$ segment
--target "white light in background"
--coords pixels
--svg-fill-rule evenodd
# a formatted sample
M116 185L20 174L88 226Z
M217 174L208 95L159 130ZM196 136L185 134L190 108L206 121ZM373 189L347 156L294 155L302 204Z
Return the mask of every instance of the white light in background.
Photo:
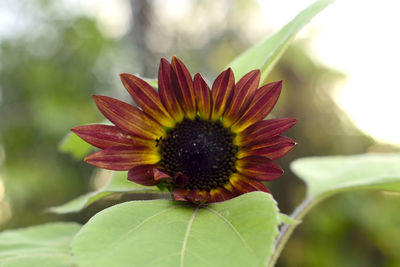
M338 89L335 99L360 129L378 140L400 145L400 127L399 123L400 109L400 86L397 78L400 74L399 64L400 60L400 37L398 28L400 24L400 2L387 0L379 1L352 1L338 0L329 6L313 19L300 36L306 32L311 32L317 35L312 35L312 55L323 64L343 72L347 75L348 79ZM291 19L299 11L313 2L308 0L290 1L261 1L266 18L278 29Z
M363 131L380 140L400 145L400 127L399 123L400 107L400 86L398 81L400 56L399 48L400 44L398 27L400 23L399 11L400 3L396 1L384 1L339 1L330 6L326 11L316 22L322 30L314 43L314 50L318 57L328 64L347 73L348 79L337 96L337 101Z
M126 34L129 29L130 25L131 12L129 0L115 0L111 1L105 0L64 0L64 5L73 9L79 10L82 12L90 15L97 18L99 28L102 32L108 36L115 38L119 38Z

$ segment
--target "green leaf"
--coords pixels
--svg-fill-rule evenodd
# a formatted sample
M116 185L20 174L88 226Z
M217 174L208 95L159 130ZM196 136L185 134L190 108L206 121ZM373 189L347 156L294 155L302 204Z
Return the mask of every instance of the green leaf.
M163 194L157 187L153 186L143 186L127 180L127 171L121 172L114 172L112 177L108 185L104 188L98 191L87 193L64 204L63 205L50 208L48 211L53 213L62 214L74 212L78 212L91 204L96 201L107 196L111 195L115 193L148 193Z
M76 159L79 160L81 159L90 153L94 148L94 147L87 143L82 139L73 133L71 132L64 137L60 143L59 148L60 151L71 155Z
M274 241L278 232L279 218L276 203L270 195L262 192L249 193L228 201L201 207L195 207L187 204L164 200L136 201L123 203L104 210L93 217L76 236L72 244L72 251L77 264L81 267L124 266L251 266L265 266L268 257L272 254Z
M307 198L318 198L344 191L363 188L370 189L378 189L396 191L400 191L400 154L361 154L363 155L343 156L315 157L298 159L291 164L291 168L297 176L304 180L308 187Z
M301 158L291 163L291 168L295 174L301 178L307 185L307 194L305 200L296 208L291 217L297 220L301 220L311 208L322 200L334 194L346 191L361 189L370 189L387 190L400 192L400 154L367 154L347 156L334 156ZM281 232L275 244L276 250L267 266L274 266L283 248L289 237L297 225L286 222L286 224L281 228Z
M78 232L81 227L80 225L73 223L52 223L48 224L15 230L11 230L0 233L0 266L5 267L29 267L33 266L50 267L69 267L73 266L72 258L70 252L70 243L74 235Z
M261 42L253 46L234 59L228 66L233 69L236 79L238 79L242 77L251 70L256 69L261 69L261 82L263 82L268 75L275 64L299 31L304 26L316 15L328 5L334 1L332 0L321 0L317 1L301 12L291 21L280 30L271 36L265 39Z

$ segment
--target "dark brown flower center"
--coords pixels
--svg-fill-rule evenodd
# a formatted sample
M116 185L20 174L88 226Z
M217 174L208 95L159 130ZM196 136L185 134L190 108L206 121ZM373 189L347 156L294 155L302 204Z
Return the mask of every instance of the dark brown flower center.
M161 159L160 165L173 176L181 173L185 175L189 178L189 183L184 187L192 189L202 189L209 190L223 185L228 181L231 174L236 171L235 164L238 147L233 144L233 139L235 135L218 121L217 122L202 120L198 117L194 120L184 119L181 123L177 124L174 128L167 131L166 137L158 142Z

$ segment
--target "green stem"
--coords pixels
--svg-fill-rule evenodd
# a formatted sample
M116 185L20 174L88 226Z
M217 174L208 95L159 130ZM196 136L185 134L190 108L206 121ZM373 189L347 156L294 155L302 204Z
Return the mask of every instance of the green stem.
M284 247L290 236L298 224L283 224L282 229L281 227L280 233L275 242L275 248L274 252L271 256L267 264L267 267L273 267L278 259ZM295 220L300 221L309 210L314 206L316 202L315 199L306 198L294 211L289 217Z

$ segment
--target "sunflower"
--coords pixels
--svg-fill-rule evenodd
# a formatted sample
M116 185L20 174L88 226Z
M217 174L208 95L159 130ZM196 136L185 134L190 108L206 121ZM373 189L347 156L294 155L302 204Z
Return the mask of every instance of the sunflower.
M197 203L220 202L251 191L260 191L269 192L262 182L277 179L284 171L273 161L285 155L295 144L292 140L280 135L296 123L295 119L287 118L263 120L270 112L276 103L282 89L282 81L267 84L259 88L260 70L254 70L245 75L235 84L234 74L230 68L221 73L213 83L211 90L200 74L196 74L193 78L184 64L177 57L173 57L170 64L166 59L161 59L158 76L158 92L143 80L133 75L124 73L120 75L123 84L138 107L126 103L110 97L97 95L93 96L95 103L104 116L116 126L98 124L81 126L70 129L76 134L92 145L101 149L85 158L86 162L101 168L119 171L128 170L128 179L142 185L155 185L161 182L171 190L175 200Z

